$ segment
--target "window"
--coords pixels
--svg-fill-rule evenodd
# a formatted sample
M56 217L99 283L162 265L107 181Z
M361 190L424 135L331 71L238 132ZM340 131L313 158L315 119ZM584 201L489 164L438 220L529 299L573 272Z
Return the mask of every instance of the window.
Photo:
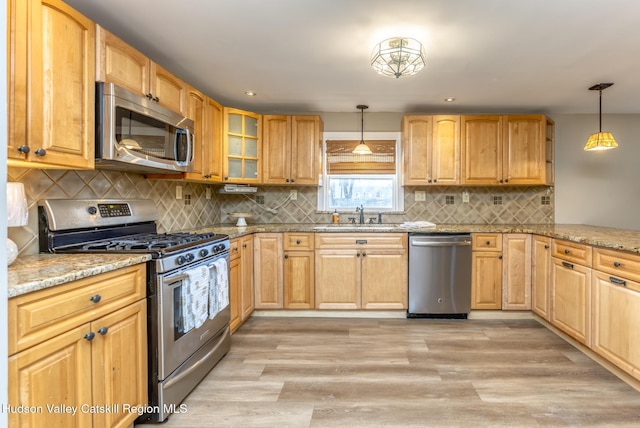
M324 182L318 193L318 207L320 211L332 211L336 209L341 212L348 212L355 211L355 207L364 206L365 210L388 211L402 211L404 195L400 183L400 164L397 160L399 156L399 139L397 133L373 133L365 134L365 140L374 153L370 155L355 155L351 153L354 147L359 143L360 135L349 135L354 133L325 133L324 156ZM375 139L370 136L373 134L380 134Z

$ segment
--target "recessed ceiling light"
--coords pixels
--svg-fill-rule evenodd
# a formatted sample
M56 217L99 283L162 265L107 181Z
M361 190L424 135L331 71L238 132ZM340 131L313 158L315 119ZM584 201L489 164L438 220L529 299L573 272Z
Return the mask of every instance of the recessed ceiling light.
M250 96L256 96L257 94L256 92L252 91L245 91L245 95Z
M446 102L451 102L455 101L455 98L453 97L448 97L443 100Z

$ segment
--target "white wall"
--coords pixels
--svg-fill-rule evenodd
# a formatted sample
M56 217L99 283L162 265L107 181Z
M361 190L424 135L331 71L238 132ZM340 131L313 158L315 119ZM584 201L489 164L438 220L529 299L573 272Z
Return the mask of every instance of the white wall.
M557 115L552 117L556 123L555 134L555 222L584 224L640 230L640 115L603 115L603 131L611 132L619 143L619 148L600 152L584 152L583 147L590 134L598 131L598 115Z

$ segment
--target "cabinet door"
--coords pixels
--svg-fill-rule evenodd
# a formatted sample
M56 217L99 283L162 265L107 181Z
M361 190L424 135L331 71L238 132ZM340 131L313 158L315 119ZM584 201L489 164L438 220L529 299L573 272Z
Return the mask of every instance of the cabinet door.
M241 324L242 305L241 292L241 280L242 276L240 264L240 257L236 258L232 258L229 265L229 289L230 311L230 331L233 333Z
M361 263L362 309L406 309L408 288L407 274L408 270L407 263L407 252L384 252L365 250L361 250Z
M263 151L263 177L262 182L266 184L284 184L290 182L291 174L290 162L291 156L291 116L281 115L263 115L262 139Z
M79 428L92 426L92 413L79 411L74 415L70 412L55 413L46 411L46 404L72 406L80 409L81 405L92 404L91 343L83 337L90 332L90 327L87 323L10 357L8 362L9 388L9 401L12 406L42 406L44 412L28 413L9 413L9 427L75 427Z
M471 309L501 309L502 305L502 255L498 252L472 252L472 294Z
M316 309L356 309L360 308L361 295L360 278L361 273L359 251L354 249L336 250L317 250L315 262L316 273L315 288Z
M640 284L632 281L625 281L602 272L593 271L593 304L594 328L592 338L592 348L597 352L637 379L640 379L640 343L637 339L637 334L640 329Z
M261 116L257 114L240 110L225 107L223 111L224 121L223 182L255 184L261 181L261 146L259 138L261 134Z
M493 185L500 184L502 179L502 116L462 116L461 121L462 176L461 184L476 185Z
M320 170L322 139L322 122L319 116L306 116L292 116L291 121L291 145L290 176L291 182L297 185L317 185Z
M533 253L532 262L532 308L533 312L548 321L550 314L550 266L551 260L550 245L551 239L543 236L533 235L533 245L532 249Z
M402 124L402 133L405 171L403 179L404 185L424 185L428 184L431 178L430 163L431 155L430 151L432 134L432 116L422 115L416 115L412 116L404 116Z
M546 181L545 174L546 170L545 153L546 118L541 115L507 115L504 119L503 176L505 183L513 184L544 185Z
M123 407L126 403L132 407L147 405L147 340L146 317L146 300L141 300L91 323L91 330L96 334L92 342L93 404L98 405L112 406L117 405L119 412L115 413L97 413L93 415L94 427L126 427L133 423L138 414L125 412Z
M95 64L95 24L60 0L29 0L10 4L10 25L15 32L10 43L9 61L12 72L9 82L9 101L10 139L9 158L33 162L33 166L44 167L50 166L83 169L94 168ZM22 146L29 146L28 154L16 150Z
M266 309L283 309L283 237L281 233L259 233L254 236L254 263L255 299L255 308Z
M314 256L314 251L287 251L284 256L284 309L312 309L315 307L314 290L315 281Z
M201 180L204 179L204 166L207 161L205 157L205 124L206 120L205 111L205 96L194 88L190 87L188 92L187 117L194 121L194 141L193 168L191 172L185 174L185 178Z
M241 268L241 297L242 303L241 320L244 321L249 318L255 307L254 302L254 252L253 235L248 235L240 238Z
M112 34L100 26L96 26L96 50L97 54L96 61L96 80L115 84L140 95L145 95L149 93L150 59L116 36Z
M205 102L205 135L203 143L204 156L203 173L206 180L213 182L221 182L223 174L223 107L211 98L206 97Z
M565 261L552 257L551 272L551 316L550 320L552 324L585 345L590 346L591 302L591 269L577 264Z
M532 261L531 244L531 234L503 234L503 252L502 309L505 310L531 310L531 265Z
M150 91L154 98L157 98L157 102L161 105L186 116L187 112L188 85L183 81L156 63L151 62L150 69Z
M444 185L455 185L460 184L460 116L433 116L433 136L431 146L431 172L430 176L433 184Z

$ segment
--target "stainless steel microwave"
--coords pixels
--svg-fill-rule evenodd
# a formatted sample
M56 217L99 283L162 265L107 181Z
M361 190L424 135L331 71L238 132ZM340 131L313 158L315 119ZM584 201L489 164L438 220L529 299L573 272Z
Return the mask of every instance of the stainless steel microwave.
M193 167L194 139L194 124L192 120L160 105L155 101L110 83L96 82L96 167L143 173L148 172L190 172Z

